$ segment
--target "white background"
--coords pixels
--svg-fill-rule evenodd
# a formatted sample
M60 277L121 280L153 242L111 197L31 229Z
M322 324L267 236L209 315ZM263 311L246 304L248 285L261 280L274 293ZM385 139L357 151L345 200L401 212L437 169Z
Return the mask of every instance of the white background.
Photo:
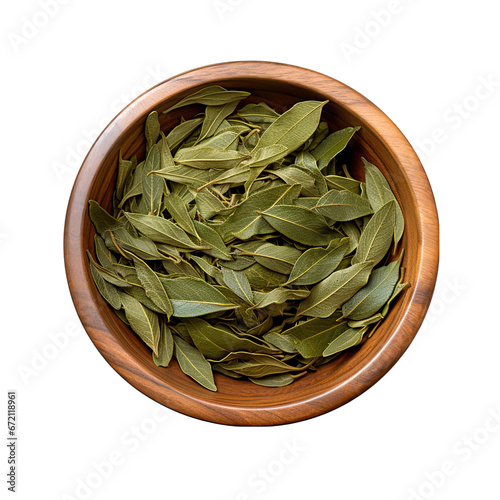
M159 1L46 0L52 7L50 18L43 14L42 0L3 2L0 14L2 75L0 82L2 152L0 210L2 386L0 413L6 421L6 393L10 388L18 391L19 476L17 497L24 500L137 498L230 500L327 498L389 500L500 498L500 380L498 310L498 223L500 84L498 9L493 0L458 1L359 0L355 2L234 0ZM419 153L435 192L441 221L441 259L438 285L427 321L406 353L388 375L362 396L338 410L307 422L272 428L237 428L206 423L166 410L131 387L107 365L79 324L67 287L63 263L63 223L71 187L89 143L123 106L155 83L186 70L211 63L239 59L272 60L304 66L337 78L368 97L393 119ZM6 492L7 447L1 445L2 495ZM101 463L114 459L113 470Z

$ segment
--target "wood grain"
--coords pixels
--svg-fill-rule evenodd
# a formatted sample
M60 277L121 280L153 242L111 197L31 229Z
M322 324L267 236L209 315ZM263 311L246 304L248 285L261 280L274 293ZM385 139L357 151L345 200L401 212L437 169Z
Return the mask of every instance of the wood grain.
M361 394L376 382L394 365L411 343L423 320L431 299L437 274L439 245L438 217L432 191L422 166L413 149L393 122L371 102L349 87L327 76L303 68L268 62L232 62L195 69L163 82L136 99L115 118L96 141L86 158L76 179L67 210L64 245L66 272L73 301L84 327L97 348L113 368L132 385L159 403L190 416L218 423L237 425L277 425L311 418L337 408ZM147 115L154 109L160 113L162 130L171 129L186 110L179 109L162 116L162 111L193 91L210 84L251 91L255 102L264 101L282 111L301 99L330 100L322 115L334 129L361 124L362 128L355 136L348 151L349 161L359 166L362 155L383 171L403 209L406 227L402 242L405 252L406 280L412 285L397 302L374 336L363 344L284 388L267 388L215 374L218 393L207 391L183 374L174 361L168 369L158 367L153 363L149 349L118 318L100 296L92 280L85 251L93 248L94 231L87 214L88 199L94 199L109 209L116 174L118 153L121 148L124 158L136 153L140 159L144 154L143 126Z

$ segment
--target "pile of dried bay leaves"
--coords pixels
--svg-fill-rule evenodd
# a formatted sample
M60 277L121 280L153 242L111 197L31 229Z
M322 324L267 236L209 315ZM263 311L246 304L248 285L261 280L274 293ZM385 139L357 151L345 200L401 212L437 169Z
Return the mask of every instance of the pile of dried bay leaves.
M407 285L402 282L401 258L395 255L404 227L403 214L387 182L377 167L364 160L366 182L357 181L336 158L359 128L330 131L327 123L319 119L325 102L302 101L281 114L265 103L243 101L251 94L211 85L185 98L166 111L196 104L201 113L179 123L164 136L155 110L148 117L145 125L146 159L120 157L111 215L94 201L90 201L89 214L95 228L95 260L89 252L90 269L99 292L121 318L152 350L155 364L166 367L174 356L183 371L204 387L215 392L213 371L268 387L284 386L367 338L386 315L391 302Z

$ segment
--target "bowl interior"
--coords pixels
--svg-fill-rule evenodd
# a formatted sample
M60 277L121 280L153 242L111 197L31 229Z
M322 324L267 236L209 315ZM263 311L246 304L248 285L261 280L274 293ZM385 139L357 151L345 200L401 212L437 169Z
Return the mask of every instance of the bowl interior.
M398 153L370 119L371 103L338 82L334 92L326 86L285 81L279 78L226 76L222 78L214 74L213 81L193 81L175 93L175 79L169 92L165 92L167 82L150 91L149 104L138 106L134 103L114 120L95 145L83 166L93 173L87 182L88 189L82 189L74 203L81 212L81 230L78 236L79 254L82 260L83 282L70 284L74 298L76 286L89 298L77 308L87 330L99 349L110 363L130 382L151 397L164 404L182 412L222 423L243 424L254 423L267 424L298 420L325 412L323 403L315 407L315 399L327 396L330 410L362 392L376 381L394 364L413 338L427 308L409 317L409 306L422 291L416 285L422 270L421 234L422 220L411 181ZM329 123L331 130L361 125L343 156L359 179L362 155L380 168L390 184L403 210L406 225L401 247L405 248L403 265L406 269L405 280L413 285L397 301L374 335L357 348L351 349L336 359L283 388L267 388L215 374L218 392L213 393L203 388L183 374L174 359L168 368L157 367L152 360L150 350L115 314L100 296L92 280L85 252L87 248L93 252L94 229L87 214L87 201L93 198L109 210L116 177L119 149L125 159L135 154L142 160L145 154L144 125L148 113L154 109L159 113L162 130L166 132L178 123L180 116L194 115L198 110L194 107L180 109L163 116L162 111L193 91L214 83L230 88L252 91L250 101L267 103L282 112L301 99L330 100L324 109L322 119ZM357 96L368 104L367 113L359 113L360 106L349 106L350 100L355 101ZM304 403L308 404L308 413L294 412L293 408ZM253 410L248 418L239 410ZM287 408L286 416L279 414L282 406ZM392 353L386 352L390 343ZM371 363L378 358L381 363ZM432 293L433 283L428 287Z

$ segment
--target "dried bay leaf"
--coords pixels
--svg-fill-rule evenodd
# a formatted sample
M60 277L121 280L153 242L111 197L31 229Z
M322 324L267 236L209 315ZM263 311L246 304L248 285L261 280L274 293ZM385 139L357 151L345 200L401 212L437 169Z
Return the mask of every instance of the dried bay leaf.
M245 273L253 289L258 291L267 292L285 283L287 278L285 275L272 271L257 263L256 263L243 270Z
M310 152L314 156L318 163L318 168L321 170L328 165L331 160L345 148L355 132L361 128L359 127L350 127L334 132L326 137L316 148Z
M115 309L121 309L121 302L119 294L115 286L107 282L102 276L99 272L94 263L90 259L90 270L95 284L99 292L104 299Z
M288 301L293 300L301 300L307 297L311 293L307 290L297 290L280 288L276 288L271 291L267 293L255 292L256 296L255 301L256 303L255 308L263 308L267 307L272 304L282 304Z
M221 360L229 354L236 351L242 351L262 353L271 353L276 352L276 349L271 349L252 340L240 337L227 327L215 326L199 318L193 318L185 321L191 338L198 349L205 357L215 360Z
M194 226L200 238L199 244L203 247L204 254L205 253L219 259L226 260L231 260L232 258L227 249L219 233L209 226L195 220L194 222Z
M392 302L396 299L399 294L410 286L410 284L408 283L398 283L395 288L392 295L391 296L385 305L380 314L384 317L388 314L389 308Z
M172 305L166 292L160 280L154 271L143 261L141 259L135 258L135 268L137 272L137 275L144 289L146 294L167 317L168 321L173 313Z
M335 221L348 221L369 215L374 213L368 201L358 195L346 190L339 191L331 190L319 199L317 205L312 209L316 212Z
M374 165L362 158L365 167L366 187L366 191L367 197L374 211L378 211L382 206L393 200L396 202L396 217L394 233L395 243L396 245L401 238L404 230L404 218L400 207L387 181L379 169Z
M241 108L237 113L240 117L246 120L251 123L258 124L271 124L280 116L273 108L262 102L257 104L250 103Z
M119 155L118 171L115 190L118 198L121 199L123 195L123 192L126 180L128 179L133 171L137 165L137 159L135 155L129 160L124 160L120 150Z
M203 249L203 246L192 242L184 230L169 220L154 216L141 214L137 214L125 213L127 219L139 232L153 241L187 249Z
M319 123L322 109L327 101L322 102L316 101L303 101L296 104L291 108L276 119L265 131L256 147L252 152L253 155L258 150L269 146L278 145L285 146L288 154L302 145L315 131Z
M194 104L201 104L207 106L216 106L243 99L249 96L251 93L243 91L227 90L220 86L215 85L213 86L205 87L196 92L189 95L163 112L163 113L167 113L175 109Z
M294 247L286 245L277 245L269 243L264 243L260 241L251 243L258 243L253 250L250 250L251 247L238 246L244 253L252 255L256 262L273 271L285 274L289 274L298 258L301 256L302 252Z
M302 207L294 205L276 205L260 213L267 223L268 223L276 230L285 236L300 243L311 246L317 246L328 245L332 238L332 231L322 216Z
M180 165L176 165L175 167L169 167L149 173L152 175L162 177L168 180L197 189L212 181L216 176L213 171Z
M227 287L231 289L237 295L248 303L253 305L253 292L247 277L242 271L236 271L222 267L222 272L223 280Z
M182 199L177 195L177 194L173 193L166 196L164 201L164 205L167 210L176 223L180 226L183 230L199 239L199 236L195 228L192 220L189 214L186 206Z
M182 371L198 383L207 389L216 392L217 388L215 384L210 363L208 363L202 354L198 350L176 335L173 336L175 346L174 351L175 357Z
M225 118L232 114L240 100L234 100L224 104L213 106L207 106L205 110L205 116L199 138L197 141L198 143L208 138L213 136Z
M214 227L226 242L233 238L237 238L245 240L257 234L266 234L274 232L274 228L264 220L259 212L265 210L282 203L289 203L298 197L300 190L300 186L296 185L284 185L263 190L251 195L238 206L223 224Z
M342 312L344 316L354 320L361 320L371 316L381 309L391 296L398 281L400 261L398 260L377 269L373 271L367 284L361 289L342 306Z
M292 375L285 373L281 374L270 375L265 377L259 378L253 378L249 377L249 380L254 384L266 387L283 387L289 385L294 381L294 377Z
M368 261L372 261L374 266L380 262L389 249L393 238L396 216L396 208L397 202L392 200L381 207L371 218L367 225L363 229L357 249L352 261L353 264Z
M348 329L347 320L339 320L339 314L334 315L326 318L315 318L302 322L295 326L285 331L284 335L293 342L299 353L306 358L310 358L322 356L324 351L333 340Z
M177 317L193 317L200 316L214 312L235 309L236 305L228 300L219 290L201 279L193 277L181 277L177 278L160 278L162 284L165 289L173 307L173 315Z
M362 341L364 333L367 331L363 328L349 328L333 340L326 348L323 353L323 356L329 356L345 350L351 347L358 345Z
M309 285L314 284L322 280L332 273L337 267L349 248L349 240L345 238L341 240L332 239L327 248L311 248L305 251L297 260L290 274L287 284L302 285Z
M298 352L295 344L287 335L275 332L269 332L263 335L264 340L280 349L284 352L289 353L294 353Z
M202 148L184 148L179 150L174 158L175 162L182 165L199 169L230 169L239 165L244 160L250 157L248 154L244 154L237 151L225 150L219 150L215 148L206 147Z
M171 331L164 323L161 328L161 334L159 343L158 348L158 353L157 357L153 352L153 359L154 363L158 366L164 367L168 367L173 355L174 346L174 342L173 337Z
M146 208L146 213L153 215L159 214L162 203L164 185L163 181L160 177L153 175L149 175L150 172L160 169L160 155L158 147L155 143L150 149L147 156L143 171L142 186L142 200Z
M322 318L328 317L339 307L367 283L373 264L372 262L363 262L354 265L346 269L335 271L322 281L313 287L309 296L301 302L297 310L297 314Z
M128 321L133 331L145 342L147 346L151 348L154 354L158 356L158 345L160 337L160 329L158 315L147 308L133 297L127 294L120 292L119 295Z
M146 120L145 126L145 130L146 144L148 150L154 145L155 145L157 140L160 133L160 125L158 117L158 113L156 111L152 111L148 116Z
M194 118L180 123L169 132L166 137L166 141L170 149L170 150L174 150L178 146L186 139L201 125L203 121L203 117L196 117Z

